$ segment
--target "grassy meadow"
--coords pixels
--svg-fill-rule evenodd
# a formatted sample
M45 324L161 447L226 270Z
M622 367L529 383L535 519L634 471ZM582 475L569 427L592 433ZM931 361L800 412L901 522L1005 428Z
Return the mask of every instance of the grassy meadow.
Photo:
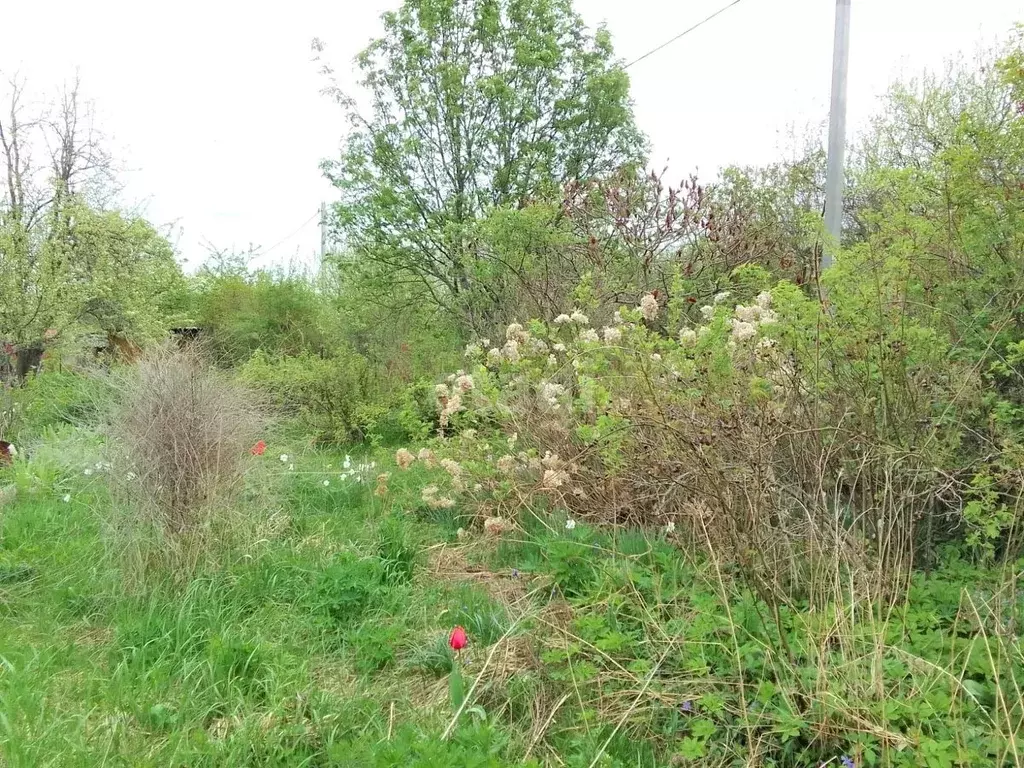
M554 514L521 517L518 527L495 536L471 528L458 509L430 509L419 491L439 471L419 464L400 472L391 450L316 451L285 425L266 437L265 455L248 457L244 485L219 534L187 568L127 561L108 529L116 499L103 441L92 425L57 421L38 426L13 465L0 470L6 501L0 509L0 752L5 766L474 766L849 765L941 766L1016 763L1011 724L1021 705L1015 693L1021 653L1007 626L1022 606L999 572L976 569L951 555L932 571L914 574L906 601L882 611L883 601L771 609L721 562L689 559L672 532L590 528ZM465 627L470 645L456 655L447 644L454 626Z

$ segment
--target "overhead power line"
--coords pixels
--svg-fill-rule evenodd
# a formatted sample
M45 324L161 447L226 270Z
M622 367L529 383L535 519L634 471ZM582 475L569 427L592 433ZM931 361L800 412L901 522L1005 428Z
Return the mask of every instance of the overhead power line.
M292 238L308 226L313 221L321 216L321 211L318 209L316 213L307 220L295 230L268 248L262 250L259 256L265 256L278 247Z
M644 54L638 58L626 64L624 68L628 68L656 53L707 23L734 6L739 4L743 0L733 0L733 1L669 40Z

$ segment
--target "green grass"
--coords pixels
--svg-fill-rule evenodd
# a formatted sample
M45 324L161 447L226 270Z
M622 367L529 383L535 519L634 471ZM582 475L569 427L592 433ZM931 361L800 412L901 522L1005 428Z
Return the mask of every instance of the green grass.
M393 472L387 502L373 495L374 482L356 483L338 476L343 456L282 447L257 460L243 502L246 534L221 546L214 561L187 579L169 573L126 584L103 534L111 503L102 473L82 474L91 440L77 433L51 436L47 447L0 474L0 485L16 480L21 490L15 503L0 509L0 755L4 766L496 766L533 764L579 766L817 766L850 754L858 766L1014 766L1022 673L1020 649L1001 618L1022 608L1020 595L1000 589L1000 576L948 556L941 570L914 577L909 603L884 616L862 604L812 611L795 604L775 614L737 581L719 582L712 567L693 564L661 536L531 525L495 543L477 535L453 547L454 529L469 522L458 512L426 515L416 502L425 471ZM443 737L453 717L446 679L456 664L473 691L448 739ZM447 647L447 633L457 624L466 628L472 644L459 658ZM294 472L276 459L279 452L293 453Z

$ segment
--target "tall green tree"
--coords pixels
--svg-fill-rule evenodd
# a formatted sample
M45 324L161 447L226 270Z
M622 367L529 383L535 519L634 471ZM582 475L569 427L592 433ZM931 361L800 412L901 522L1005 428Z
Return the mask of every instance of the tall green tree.
M110 209L107 204L117 190L111 162L92 126L91 109L80 100L77 82L64 89L54 101L40 110L30 109L23 80L11 80L6 108L0 116L0 340L22 347L41 348L45 340L80 331L101 331L139 342L161 335L181 300L186 284L171 246L145 219Z
M554 194L567 182L601 176L645 158L646 140L635 125L626 74L614 55L609 34L602 28L590 34L568 0L406 0L398 11L383 15L384 35L372 43L357 59L369 98L369 111L359 111L355 101L336 92L351 117L352 128L341 159L324 164L324 171L342 193L337 216L348 247L362 257L379 263L393 279L418 281L429 301L465 316L472 304L501 301L474 272L474 224L495 206L522 207L534 199Z

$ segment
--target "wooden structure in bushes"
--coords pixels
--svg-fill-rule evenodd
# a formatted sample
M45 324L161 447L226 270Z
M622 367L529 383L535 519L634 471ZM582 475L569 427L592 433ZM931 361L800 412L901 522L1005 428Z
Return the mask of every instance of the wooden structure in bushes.
M31 372L38 372L41 368L45 349L42 342L17 345L10 342L3 342L0 346L0 383L21 383Z

